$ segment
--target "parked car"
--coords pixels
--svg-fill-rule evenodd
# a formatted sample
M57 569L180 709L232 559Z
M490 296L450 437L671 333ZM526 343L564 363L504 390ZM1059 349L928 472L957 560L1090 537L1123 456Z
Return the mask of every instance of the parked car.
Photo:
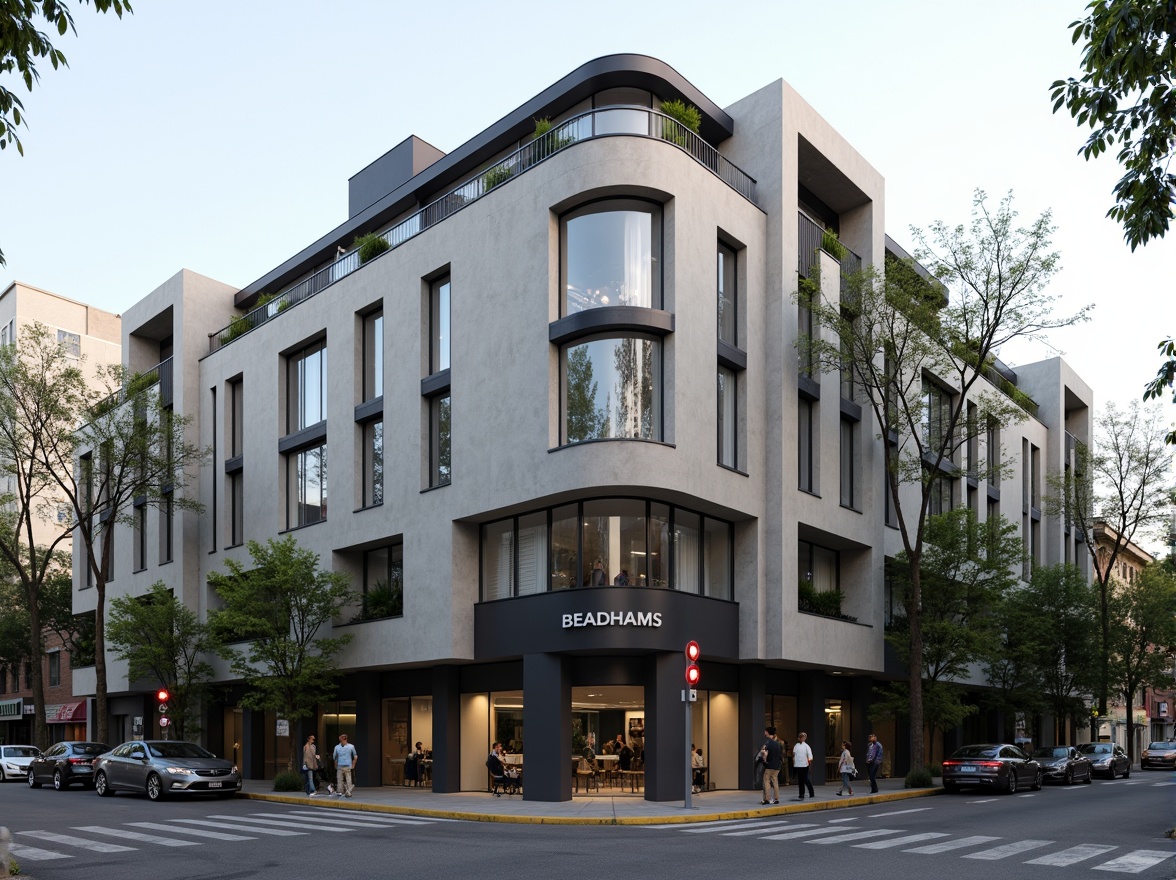
M1141 769L1176 769L1176 741L1158 741L1150 743L1143 751L1141 757Z
M183 741L143 740L127 742L98 757L94 765L94 788L101 797L111 796L118 791L146 793L149 799L155 801L172 794L215 794L221 797L232 797L241 789L242 779L237 766L230 761L219 758L196 743Z
M1037 791L1041 788L1043 777L1041 765L1015 744L977 744L961 747L942 763L942 780L945 791L952 792L964 787L993 786L1011 793L1026 785Z
M1131 768L1129 759L1120 745L1105 742L1079 744L1077 747L1079 752L1088 758L1091 762L1094 773L1106 776L1112 780L1120 774L1124 778L1129 778Z
M33 745L2 745L0 749L0 782L4 781L21 780L25 778L29 764L41 752Z
M1093 777L1093 769L1090 761L1073 746L1061 745L1041 747L1032 752L1031 756L1041 765L1045 780L1057 780L1069 785L1076 781L1081 781L1089 785Z
M89 787L93 786L93 765L96 757L111 749L104 743L73 741L64 741L55 744L30 762L27 772L27 780L30 788L40 788L44 783L51 782L55 790L61 791L76 783Z

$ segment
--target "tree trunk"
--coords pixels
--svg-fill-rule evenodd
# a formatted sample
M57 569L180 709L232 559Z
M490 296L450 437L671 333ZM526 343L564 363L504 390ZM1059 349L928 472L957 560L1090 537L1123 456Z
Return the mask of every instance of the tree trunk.
M910 700L910 770L913 772L925 768L925 743L922 671L923 647L923 636L921 628L921 587L920 556L910 554L911 593L907 603L907 614L910 630L909 692Z
M30 625L29 643L30 659L28 668L31 675L29 686L32 692L34 706L33 725L33 744L42 752L49 747L46 717L46 709L44 689L42 630L40 615L39 598L33 585L25 583L25 587Z

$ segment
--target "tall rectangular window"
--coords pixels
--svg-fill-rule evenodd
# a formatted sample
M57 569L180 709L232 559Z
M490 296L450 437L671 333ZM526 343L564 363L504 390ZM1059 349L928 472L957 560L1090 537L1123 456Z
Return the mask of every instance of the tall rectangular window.
M430 402L430 460L431 486L449 485L451 481L451 398L447 393L446 396L433 398Z
M808 293L802 289L798 301L798 335L802 340L813 338L814 328L812 311L808 297ZM798 356L798 363L799 373L803 378L813 378L815 364L813 351L808 347L802 344Z
M814 405L812 401L803 398L799 400L798 439L799 489L808 492L815 492L814 443Z
M451 291L450 277L446 276L433 282L431 287L430 306L431 313L430 320L431 334L430 357L431 363L430 372L434 374L450 368L451 325L450 327L451 307L450 299Z
M287 392L287 433L293 433L319 423L326 418L327 396L327 373L326 340L321 340L289 356L288 361Z
M363 320L363 402L383 396L383 312L381 310L366 315Z
M134 507L134 571L141 571L147 568L146 550L147 508L145 504Z
M966 415L966 458L965 467L967 476L977 480L979 471L979 449L978 406L974 403L968 401Z
M718 425L719 463L730 468L736 468L738 464L737 443L737 375L733 370L720 366L718 370Z
M49 687L58 687L61 683L61 654L58 650L48 654Z
M173 561L173 499L171 494L165 494L161 500L159 507L159 537L160 541L159 554L161 564Z
M933 455L942 450L946 459L951 460L953 456L953 449L948 433L951 418L952 394L931 382L924 380L923 391L923 409L925 449Z
M370 619L403 615L403 543L399 541L393 544L377 548L364 553L364 572L363 593L364 617Z
M287 528L294 528L324 521L327 516L327 463L326 444L305 449L287 456L288 478L288 505Z
M856 508L857 459L855 439L856 435L856 423L850 419L843 418L840 423L840 504L845 507Z
M937 475L932 478L930 495L928 501L928 513L934 515L949 512L955 508L954 495L955 479L945 475Z
M1030 503L1032 508L1038 508L1041 506L1040 495L1040 486L1041 478L1040 467L1041 451L1039 447L1031 444L1030 449L1030 457L1031 461L1030 472Z
M229 481L230 507L230 540L231 546L237 546L244 543L244 490L243 471L231 475Z
M718 264L717 289L718 319L718 336L721 341L734 347L738 347L737 324L736 254L734 250L720 243L717 250Z
M893 460L898 454L896 445L886 440L885 453L885 481L883 494L884 498L884 521L886 526L897 528L899 524L898 519L898 511L892 493L890 482L890 478L894 462Z
M987 484L991 486L998 486L1000 481L1001 444L999 423L994 420L989 420L986 431L986 462Z
M363 483L364 487L362 503L364 507L383 504L383 420L376 420L363 425L364 436L363 451Z
M243 454L244 398L243 381L239 379L229 383L230 408L229 417L229 457L233 458Z

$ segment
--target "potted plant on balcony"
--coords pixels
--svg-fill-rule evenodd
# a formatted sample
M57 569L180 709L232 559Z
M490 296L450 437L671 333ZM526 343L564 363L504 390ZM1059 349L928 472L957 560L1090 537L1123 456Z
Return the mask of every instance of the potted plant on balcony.
M669 120L662 119L662 138L686 148L688 137L682 129L682 127L698 135L701 122L701 113L698 108L693 105L689 105L678 99L663 102L661 108L662 113L669 117Z
M575 138L569 134L561 134L557 128L553 132L554 126L549 118L535 119L535 128L532 138L531 163L537 163L574 142Z
M488 192L513 176L515 172L515 166L510 166L496 165L488 170L483 176L483 193Z
M840 262L849 254L848 250L839 240L838 234L830 228L826 228L822 234L821 247L824 250Z
M372 232L356 238L354 244L359 253L359 260L361 265L390 249L390 245L386 238L380 233Z

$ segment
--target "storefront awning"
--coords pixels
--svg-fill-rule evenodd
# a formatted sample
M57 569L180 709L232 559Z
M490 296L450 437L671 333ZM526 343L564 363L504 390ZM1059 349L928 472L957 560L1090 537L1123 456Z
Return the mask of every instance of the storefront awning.
M0 719L14 719L19 720L23 714L23 708L24 702L22 698L5 700L0 701Z
M86 701L46 706L46 722L50 724L59 723L77 722L86 720Z

